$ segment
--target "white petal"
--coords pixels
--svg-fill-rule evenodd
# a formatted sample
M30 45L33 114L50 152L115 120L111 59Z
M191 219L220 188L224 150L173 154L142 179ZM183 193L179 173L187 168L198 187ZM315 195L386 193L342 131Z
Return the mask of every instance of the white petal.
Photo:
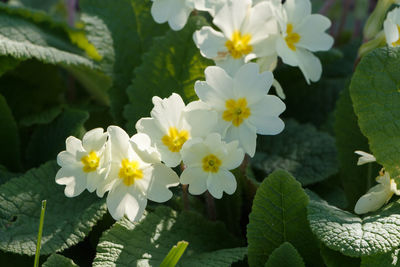
M167 21L171 18L176 14L177 10L181 9L184 5L184 1L182 0L154 0L151 9L151 13L154 19L157 23L163 23Z
M221 68L217 66L210 66L205 69L205 76L207 84L213 88L222 99L228 99L233 97L232 91L233 85L234 84L232 78Z
M284 3L284 7L287 13L287 16L290 23L296 24L300 23L303 19L304 18L311 14L311 2L308 0L288 0Z
M208 173L204 172L202 168L200 167L188 167L183 171L181 175L180 180L182 184L188 184L189 186L188 191L189 189L189 193L195 195L199 195L203 193L207 190L207 186L206 182L208 178Z
M104 146L107 139L107 133L104 133L104 130L101 128L96 128L89 131L83 136L82 143L84 149L88 152L94 151L98 151Z
M86 176L81 168L70 168L62 167L57 173L55 179L56 183L62 185L66 185L64 192L67 197L74 197L80 195L86 188Z
M66 140L66 151L74 155L79 151L83 151L84 150L82 144L81 140L80 140L73 136L69 136Z
M383 185L379 184L370 189L367 194L363 195L357 202L354 210L356 214L362 214L378 210L381 207L390 199L393 194L394 193L389 190L387 190Z
M115 183L119 181L118 173L119 173L120 168L120 164L118 163L110 163L106 173L104 174L105 176L97 187L96 189L96 193L98 197L103 197L104 193L112 189Z
M257 128L257 133L262 134L267 134L272 135L280 133L284 129L284 124L282 120L278 116L284 111L286 107L282 100L275 96L271 95L264 95L261 100L251 107L251 116L247 119Z
M94 192L104 179L105 174L104 172L100 173L96 171L94 171L87 174L87 188L90 193Z
M277 54L281 57L283 62L291 66L298 66L299 64L299 60L295 51L291 50L287 45L284 39L281 36L277 38L276 44L276 48Z
M153 144L156 143L161 142L161 138L168 132L168 129L164 129L155 119L151 118L141 118L136 124L136 126L137 132L147 134L150 138Z
M216 59L221 57L224 58L228 53L227 49L225 45L226 39L222 33L216 31L208 26L200 28L202 29L197 31L193 34L193 38L196 45L199 48L202 55L203 56L210 59Z
M362 165L368 163L377 161L376 160L376 158L371 154L361 151L357 151L353 152L361 156L358 160L357 165Z
M201 100L213 108L217 110L224 110L225 106L225 99L220 96L215 89L210 86L207 82L201 81L196 81L194 88L197 95Z
M109 143L111 151L111 156L113 161L118 162L127 157L130 145L129 142L129 136L124 130L117 126L108 126L107 130L109 137Z
M276 22L275 23L272 16L272 12L270 8L270 4L266 1L258 4L252 7L248 13L246 23L242 27L243 34L251 34L250 44L254 45L252 44L259 42L264 39L265 39L271 34L276 34L278 30Z
M57 156L57 164L62 167L64 166L68 167L72 167L74 166L79 167L77 166L82 166L80 162L78 162L75 156L69 152L65 151L61 151Z
M217 121L217 112L210 110L203 110L197 109L199 110L192 110L187 112L186 111L184 116L187 122L190 126L191 128L190 133L191 137L200 137L204 138L208 133L216 131Z
M179 185L179 178L177 174L171 169L160 163L152 165L152 170L150 182L149 187L147 193L147 198L151 200L159 203L164 202L168 200L173 196L172 192L167 188Z
M329 28L331 24L330 20L326 17L318 14L314 14L305 18L299 27L294 29L301 37L299 41L296 46L302 47L311 51L324 51L329 50L332 46L335 40L331 36L324 32L325 30Z
M150 137L146 134L142 133L137 133L130 139L130 143L135 151L141 158L144 161L148 163L153 163L160 162L161 160L159 152L153 147L151 145L151 141Z
M128 187L123 184L124 183L120 183L112 189L108 194L107 199L107 206L110 213L115 220L120 220L125 214L130 221L138 221L142 215L144 211L147 204L147 198L133 186Z
M234 58L229 55L225 59L219 60L215 60L215 65L223 69L227 74L228 75L232 77L235 75L239 68L245 64L245 58L241 57L242 58L236 59Z
M310 80L314 82L318 81L320 79L322 72L322 66L320 60L314 55L310 52L301 48L299 48L296 50L299 62L299 66L308 84L310 83Z
M152 102L153 100L154 106L151 112L151 117L153 118L161 125L167 130L171 127L175 127L179 128L179 124L181 123L182 112L185 107L185 104L182 99L180 95L174 93L167 98L161 99L158 97L153 97Z
M186 6L180 6L179 9L175 10L175 14L169 18L168 23L173 30L177 31L182 29L185 25L191 12L194 9ZM184 2L185 0L182 1L184 5Z
M285 95L283 89L279 82L278 82L275 78L272 86L275 88L276 93L278 96L279 97L283 100L287 97Z
M392 47L393 46L392 43L397 41L399 38L399 32L397 28L397 25L391 21L387 19L384 23L384 29L386 40L388 45Z
M227 170L231 170L236 168L240 166L243 161L244 157L244 153L243 150L238 147L238 141L234 141L232 142L231 142L226 145L227 153L226 157L223 160L221 167Z
M218 173L214 173L210 175L209 179L207 181L207 186L208 190L212 196L218 199L222 198L223 193L224 191L229 194L231 195L232 194L236 191L237 185L236 179L232 173L226 170L222 169L220 169Z
M239 141L241 146L247 154L251 157L253 157L255 153L256 145L256 140L257 136L256 134L256 130L253 126L248 124L249 123L243 123L242 125L238 127L239 129Z
M193 167L200 167L202 164L202 160L205 156L209 154L209 150L204 144L204 140L201 138L195 138L188 140L183 146L181 151L183 163L186 165L184 166Z
M246 14L251 5L251 0L232 0L222 7L219 11L215 16L213 20L213 23L220 28L226 37L230 38L235 30L240 30L243 22L246 16Z
M206 146L214 151L223 150L223 144L221 139L221 135L217 133L212 133L208 135L204 141L204 143Z
M256 62L260 67L260 72L268 71L272 71L276 68L277 64L277 54L274 52L275 53L270 56L264 56L260 58L258 58ZM276 43L275 41L274 46L274 50L275 52Z
M180 152L173 152L168 149L164 144L157 146L157 148L161 156L161 159L167 166L172 168L178 166L181 162L182 159L181 156Z

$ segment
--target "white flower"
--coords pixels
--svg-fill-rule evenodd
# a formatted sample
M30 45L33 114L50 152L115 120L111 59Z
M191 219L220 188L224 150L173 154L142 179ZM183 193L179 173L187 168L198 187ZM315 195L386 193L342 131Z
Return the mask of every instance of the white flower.
M228 73L232 74L242 65L252 59L267 56L275 55L275 39L269 36L277 33L277 26L276 22L273 18L273 14L270 8L270 3L266 2L262 2L251 8L251 0L230 0L224 5L214 17L213 22L221 31L221 33L208 26L203 27L194 33L193 38L202 55L207 58L214 60L218 66L223 67Z
M364 195L358 200L355 206L354 210L356 214L362 214L378 210L381 207L389 201L393 194L400 195L400 191L397 189L397 185L394 180L390 178L390 174L387 172L379 174L381 175L376 178L376 180L379 184L373 187Z
M186 107L181 97L177 94L173 93L170 97L163 99L157 97L153 97L154 107L151 112L151 118L143 118L138 121L136 125L137 131L148 135L155 146L161 155L161 159L168 167L176 167L181 161L181 156L180 151L184 143L192 137L202 137L213 131L217 121L217 116L215 112L200 110L197 108L191 108L190 104Z
M220 199L224 191L229 194L233 194L235 192L237 185L235 177L229 170L233 169L239 166L243 160L244 154L242 150L238 146L238 141L227 143L221 141L221 136L217 133L213 133L207 136L205 140L201 138L196 138L192 139L185 144L182 150L183 161L186 167L182 173L180 178L182 184L190 184L188 189L191 194L198 195L204 193L207 189L213 197Z
M207 104L218 113L218 123L225 140L230 141L238 140L240 145L249 156L254 156L256 145L256 134L273 135L280 133L284 127L283 121L278 117L285 109L285 105L278 97L267 94L273 81L273 76L271 72L267 72L259 73L259 66L255 63L247 63L238 70L233 78L228 75L222 68L215 66L207 67L205 71L206 82L197 81L195 84L195 90L200 99Z
M213 18L217 12L230 0L194 0L194 4L196 9L202 11L208 11Z
M384 22L384 30L386 38L386 41L389 47L396 47L400 45L400 8L398 7L388 13L386 20Z
M333 46L334 39L325 32L331 25L330 21L327 17L317 14L311 14L311 2L308 0L288 0L281 6L276 6L275 10L281 34L279 36L276 43L276 50L278 54L286 64L293 66L299 66L305 77L307 83L318 81L322 73L322 66L320 60L311 52L328 50Z
M372 155L368 153L361 151L355 151L355 153L361 156L358 160L357 165L362 165L368 163L377 161L376 160L376 158Z
M55 180L57 184L66 185L64 192L67 197L74 197L82 193L86 189L90 192L94 191L104 178L106 171L104 167L105 163L104 156L105 145L107 138L107 134L100 128L96 128L86 133L83 137L82 141L72 136L68 137L66 140L66 150L59 153L57 157L57 162L62 168L57 172Z
M151 9L151 13L154 19L158 23L164 23L168 21L169 26L176 31L182 29L185 25L187 21L190 14L194 8L194 3L190 0L152 0L153 2Z
M125 215L132 221L138 221L141 217L147 204L147 199L157 202L164 202L168 200L172 197L172 193L168 188L179 184L179 178L175 172L160 162L159 154L150 146L150 138L144 134L139 134L135 135L130 139L126 132L117 126L109 126L107 130L109 136L108 145L110 148L110 168L102 187L98 188L97 193L101 198L104 193L108 191L107 202L108 209L113 218L118 220Z

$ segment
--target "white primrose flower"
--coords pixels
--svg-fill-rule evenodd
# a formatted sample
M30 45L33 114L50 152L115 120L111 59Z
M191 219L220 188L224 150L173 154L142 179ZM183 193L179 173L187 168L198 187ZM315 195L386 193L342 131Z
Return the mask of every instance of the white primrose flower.
M241 148L252 157L255 153L257 133L264 135L275 135L281 132L284 128L284 122L278 117L286 108L284 103L277 97L272 95L267 94L274 80L271 72L267 72L259 73L259 66L255 63L248 63L239 68L234 77L229 76L223 69L217 66L207 67L205 71L206 81L197 81L195 84L195 90L199 98L218 114L218 125L224 138L227 142L238 140Z
M194 4L193 0L152 0L153 2L151 9L152 16L157 23L164 23L168 21L169 26L176 31L182 29L185 25L191 12L192 12L194 8Z
M280 34L276 43L276 50L280 58L282 58L283 62L291 66L299 66L307 82L308 83L318 81L322 73L322 66L320 61L312 52L329 50L332 46L334 41L332 37L325 32L331 25L330 20L326 17L319 14L311 14L311 2L308 0L287 0L283 5L277 4L274 10L277 18L280 30Z
M386 20L384 22L384 30L387 44L391 47L396 47L400 45L400 8L398 7L388 13Z
M251 0L229 0L218 12L214 17L213 22L221 31L221 33L208 26L203 27L194 33L193 38L195 43L204 57L214 60L218 66L223 67L228 73L233 74L244 63L256 58L276 55L275 46L275 39L272 35L277 33L278 28L269 2L262 2L253 7Z
M369 191L358 200L355 206L354 210L356 214L364 214L369 212L376 211L389 201L393 195L393 194L400 195L400 191L397 189L397 185L394 179L390 179L390 174L387 172L381 171L380 175L376 179L378 185L373 186Z
M196 9L202 11L208 11L213 18L217 12L230 0L194 0L194 5Z
M66 150L59 153L57 157L57 163L62 167L57 173L55 179L56 183L62 185L66 185L64 192L67 197L74 197L80 195L86 188L89 192L93 192L103 180L106 173L104 152L107 135L101 128L96 128L86 133L83 137L82 141L72 136L68 137L66 140Z
M359 159L358 160L357 165L362 165L368 163L377 161L376 160L376 158L371 154L361 151L355 151L356 154L360 155Z
M98 188L97 193L101 198L104 193L108 191L107 201L108 210L114 219L119 220L125 215L132 221L138 221L141 217L147 204L147 199L157 202L164 202L168 200L172 197L172 192L167 188L179 185L179 179L176 173L170 168L161 163L159 155L151 146L150 138L144 134L136 134L130 139L127 133L117 126L109 126L107 130L109 136L108 145L110 148L110 164L108 174L101 187Z
M237 185L234 175L229 171L239 166L243 160L244 156L244 152L238 146L238 141L227 143L221 141L221 136L217 133L210 133L205 139L199 138L194 138L185 143L182 150L183 161L186 167L182 173L180 179L182 184L188 184L190 194L197 195L204 193L207 189L213 197L220 199L224 191L228 194L232 194L235 192Z
M180 151L184 143L192 137L204 137L209 133L214 131L217 121L217 116L216 112L209 111L196 108L194 104L186 106L181 97L177 94L173 93L170 97L162 99L156 96L152 99L154 106L151 112L151 118L142 118L137 122L136 127L138 132L147 134L151 139L152 143L157 149L161 155L161 159L168 167L175 167L182 161Z

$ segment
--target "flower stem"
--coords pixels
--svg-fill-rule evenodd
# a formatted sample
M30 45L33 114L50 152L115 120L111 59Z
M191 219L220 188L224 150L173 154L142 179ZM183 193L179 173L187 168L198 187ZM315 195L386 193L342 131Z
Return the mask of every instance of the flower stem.
M188 211L190 208L188 193L188 185L186 184L187 185L182 185L182 195L183 203L183 207L185 211Z
M43 199L42 203L40 219L39 226L37 243L35 257L34 263L34 267L38 267L39 265L39 261L41 245L41 241L43 228L44 220L46 205L47 201Z
M207 191L206 191L205 195L207 206L208 215L210 220L215 221L216 219L216 210L215 201L212 195Z

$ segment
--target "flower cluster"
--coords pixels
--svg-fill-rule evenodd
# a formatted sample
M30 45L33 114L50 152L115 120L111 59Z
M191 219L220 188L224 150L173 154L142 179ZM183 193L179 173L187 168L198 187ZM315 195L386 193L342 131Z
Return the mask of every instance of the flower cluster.
M149 117L141 118L136 124L137 134L130 137L122 128L110 125L105 133L102 129L93 129L84 135L82 141L74 137L69 137L66 141L66 150L58 154L57 161L61 167L56 176L56 182L65 186L65 196L75 197L87 189L90 193L95 191L100 198L107 192L107 205L111 215L117 220L125 215L132 221L140 220L148 201L164 202L170 199L173 195L169 188L180 184L188 184L189 193L196 195L201 194L207 190L216 198L221 198L224 192L233 195L237 186L235 176L229 171L240 166L246 153L253 157L255 152L257 134L272 135L280 133L285 126L279 116L285 109L285 105L280 98L267 94L274 80L271 71L261 72L257 63L247 63L240 67L234 75L230 75L223 69L217 66L211 66L205 69L206 81L196 81L195 90L200 100L185 104L180 96L174 93L168 98L153 97L154 106ZM172 168L181 165L183 170L180 177Z
M274 70L279 56L285 64L299 67L308 83L318 81L322 73L322 67L320 61L312 52L329 50L333 44L333 38L324 32L332 25L328 18L318 14L311 14L311 0L288 0L283 4L278 0L189 0L153 0L152 15L156 22L161 23L168 21L172 29L179 30L184 26L192 10L206 11L213 17L212 21L216 28L205 26L194 33L193 38L196 45L204 57L214 60L216 65L224 68L227 73L233 74L244 64L252 60L256 60L263 70ZM276 89L280 88L276 81ZM280 96L284 96L280 91Z

